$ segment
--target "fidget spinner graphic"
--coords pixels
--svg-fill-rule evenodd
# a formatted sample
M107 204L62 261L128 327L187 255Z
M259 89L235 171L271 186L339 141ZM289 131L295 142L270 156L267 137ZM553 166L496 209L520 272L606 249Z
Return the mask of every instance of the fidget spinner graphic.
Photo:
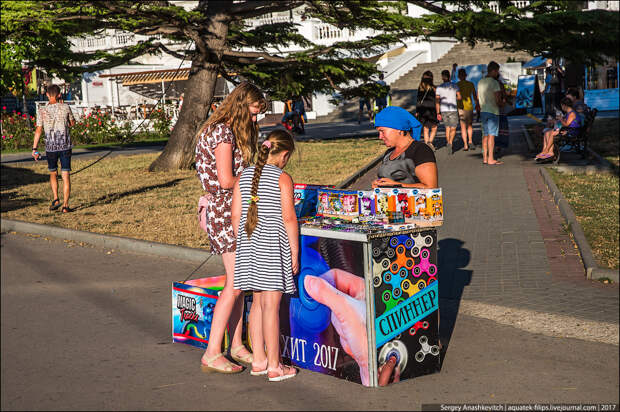
M427 248L423 248L420 253L420 263L413 268L413 273L414 277L419 277L424 271L430 276L434 276L437 272L437 268L435 264L431 264L429 259L430 257L430 252Z
M429 326L429 322L427 321L418 321L420 322L416 322L409 330L409 334L412 336L414 336L416 334L417 330L422 329L426 330Z
M418 257L423 247L430 247L433 243L433 239L431 235L422 236L419 232L417 235L410 235L410 236L414 243L413 247L411 248L411 252L413 257Z
M389 360L392 356L396 356L396 363L402 373L406 366L407 365L408 355L406 347L402 341L398 340L394 340L385 344L382 348L379 354L378 361L379 365L383 364Z
M389 243L391 247L396 248L399 244L404 246L406 249L410 249L414 246L414 242L410 235L399 235L398 236L394 236L390 238Z
M399 298L402 293L401 286L404 278L406 279L408 272L406 268L401 268L398 273L394 274L389 271L383 272L383 281L391 285L392 287L392 293L394 298Z
M421 346L421 350L417 352L415 356L415 360L420 363L424 361L426 355L430 353L433 356L439 356L439 345L432 345L432 346L428 344L428 338L423 335L419 339Z
M412 284L410 280L406 279L403 279L400 285L401 290L409 295L409 297L413 296L415 294L426 287L426 283L423 279L418 280L415 284Z
M372 249L372 254L374 258L378 258L388 246L388 240L386 239L382 239L379 244Z
M402 245L398 245L395 250L396 252L396 259L391 262L390 267L390 271L395 274L399 272L404 267L407 271L412 269L414 266L414 262L413 258L406 256L405 252L406 248Z
M404 301L404 299L400 298L395 298L390 290L386 290L382 292L382 300L384 303L386 307L386 311L390 310L396 306L400 303ZM400 295L400 289L398 289L399 293L399 297Z
M389 268L390 264L390 260L386 258L385 258L380 261L380 262L373 265L373 284L375 288L379 287L382 283L382 281L383 273Z

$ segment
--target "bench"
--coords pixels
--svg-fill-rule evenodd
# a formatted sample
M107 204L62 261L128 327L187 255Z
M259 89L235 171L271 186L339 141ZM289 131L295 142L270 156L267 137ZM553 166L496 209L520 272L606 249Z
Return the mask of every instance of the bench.
M558 164L561 157L561 148L567 145L573 146L584 159L587 158L588 150L587 151L588 143L588 136L598 111L595 107L594 109L588 109L584 114L584 118L583 125L576 136L571 136L567 134L559 134L554 141L554 152L553 163Z

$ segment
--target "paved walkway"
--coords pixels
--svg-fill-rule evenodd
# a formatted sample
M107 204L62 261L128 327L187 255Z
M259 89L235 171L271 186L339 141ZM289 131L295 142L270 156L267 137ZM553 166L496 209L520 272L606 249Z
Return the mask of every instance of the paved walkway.
M460 299L487 304L488 311L497 306L617 324L619 311L618 285L605 285L585 279L584 270L575 246L564 228L564 220L553 202L533 160L527 153L527 146L521 132L521 124L531 122L527 117L518 117L511 120L510 146L503 158L504 166L483 166L480 147L480 129L476 124L474 140L478 149L467 152L461 151L460 130L456 132L455 155L449 155L445 146L445 133L441 130L437 134L439 183L444 192L445 221L439 232L440 295L444 307L454 306L457 311ZM351 188L368 188L376 173L376 167L353 184ZM504 316L504 309L488 318Z

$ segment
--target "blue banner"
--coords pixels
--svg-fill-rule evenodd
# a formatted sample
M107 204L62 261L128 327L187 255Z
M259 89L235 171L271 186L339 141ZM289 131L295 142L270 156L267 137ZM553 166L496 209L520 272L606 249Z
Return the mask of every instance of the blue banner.
M384 313L375 319L376 339L376 345L379 347L412 326L417 322L425 318L433 312L438 309L438 282L434 282L429 285L400 304Z

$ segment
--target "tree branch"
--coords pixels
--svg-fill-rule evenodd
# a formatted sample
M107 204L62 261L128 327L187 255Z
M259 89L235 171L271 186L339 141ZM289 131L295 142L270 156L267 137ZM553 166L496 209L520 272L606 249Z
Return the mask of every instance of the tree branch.
M449 11L441 7L435 5L427 1L419 0L407 0L407 2L437 14L442 15L449 15L450 13Z
M273 12L289 10L297 7L303 5L306 1L291 1L287 2L277 1L247 1L243 3L234 3L229 9L229 13L234 20L241 20L259 16Z
M272 56L266 53L260 52L239 52L228 50L224 51L223 55L228 57L239 58L253 58L257 60L261 58L267 61L279 63L283 63L296 61L296 58L284 58L276 56Z

